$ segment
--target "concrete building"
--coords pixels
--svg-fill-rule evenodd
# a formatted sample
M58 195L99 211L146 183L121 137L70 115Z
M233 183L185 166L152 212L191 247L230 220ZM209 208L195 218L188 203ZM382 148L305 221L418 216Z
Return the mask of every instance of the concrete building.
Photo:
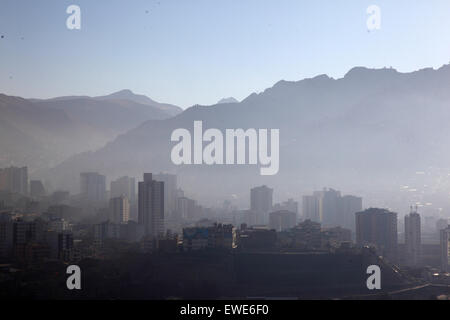
M164 233L164 182L154 181L151 173L144 173L144 181L138 183L138 216L140 224L144 225L145 235L155 238L161 237Z
M342 225L340 214L340 207L341 193L333 189L324 189L321 193L320 199L321 203L320 207L322 219L322 225L325 227L333 227Z
M262 225L268 225L269 221L269 214L272 210L273 204L273 189L269 188L266 186L262 186L251 189L250 210L257 213L258 217L258 221L257 224Z
M214 224L216 225L209 227L199 227L183 228L183 247L185 251L194 251L204 249L216 249L220 248L225 249L231 249L235 247L236 237L236 232L234 227L231 225Z
M74 244L73 233L66 231L61 232L53 231L49 231L47 234L47 242L49 246L50 252L50 258L54 259L58 259L64 261L72 261L74 254Z
M294 228L292 229L293 237L293 247L308 250L316 250L322 248L322 239L321 224L310 220L306 220L299 224Z
M107 221L102 223L94 225L94 243L97 247L101 247L106 239L119 239L121 235L120 234L120 225Z
M8 168L0 169L0 191L22 194L23 195L28 195L28 183L29 185L28 176L28 167L10 167Z
M278 211L270 213L269 223L269 227L272 229L276 230L278 232L284 231L292 228L296 226L297 222L297 215L296 213L285 210L280 210L282 211Z
M164 182L164 199L165 217L168 218L172 216L175 212L177 208L177 176L173 174L161 173L153 176L153 180Z
M384 209L371 208L355 214L356 218L356 243L360 246L373 246L377 249L378 253L393 262L397 262L397 247L398 243L397 224L397 214Z
M123 196L124 196L128 199L130 204L134 204L136 201L136 179L131 177L125 176L111 182L110 185L110 198L117 198Z
M284 210L288 211L293 212L297 215L298 215L298 202L297 202L292 199L288 199L287 201L277 204L276 203L273 207L273 211L280 211Z
M69 223L67 220L63 219L51 219L48 223L48 229L59 233L66 231L69 229Z
M322 236L327 248L329 249L332 248L340 248L344 243L351 244L352 240L352 233L350 229L348 229L340 227L333 227L331 228L326 228L322 230Z
M10 215L2 214L0 217L0 259L6 259L12 256L13 250L13 221Z
M322 219L320 209L320 197L313 195L306 195L308 196L303 196L302 201L302 215L304 220L308 220L319 223L323 220Z
M80 188L81 196L87 201L93 203L98 203L106 201L106 177L97 173L93 172L86 172L80 174Z
M355 232L355 221L354 214L362 210L362 198L350 195L342 196L340 192L333 189L325 189L322 191L316 191L311 195L303 197L303 202L302 206L303 210L303 219L321 223L325 227L335 227L340 226Z
M411 212L410 214L405 216L405 244L406 264L413 267L420 265L421 255L421 248L422 244L421 239L421 220L420 215L416 212Z
M450 272L450 227L447 227L447 228L440 231L440 239L441 259L441 270L444 272Z
M117 224L124 223L128 222L129 220L130 206L128 198L123 195L118 197L110 199L109 208L110 217L110 221Z
M177 207L176 211L177 213L176 215L177 219L186 220L191 221L196 219L197 218L196 211L197 204L195 200L187 198L188 197L181 197L177 199Z
M120 225L120 238L125 241L130 242L139 242L144 236L144 226L133 221L128 221L128 223L124 223Z
M245 251L264 251L273 249L276 247L277 239L277 232L266 227L252 227L248 229L246 225L242 225L239 231L237 240L239 249Z
M439 231L447 228L449 224L448 223L448 219L439 219L436 223L436 230L439 232L441 232Z
M363 198L349 195L345 195L339 199L339 211L337 220L338 226L341 226L354 232L356 231L355 220L355 213L362 211L362 199Z

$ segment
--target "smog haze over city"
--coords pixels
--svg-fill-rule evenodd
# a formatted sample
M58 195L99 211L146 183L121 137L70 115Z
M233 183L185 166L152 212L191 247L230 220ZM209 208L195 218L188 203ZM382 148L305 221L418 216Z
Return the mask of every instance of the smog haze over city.
M374 1L218 0L55 1L1 0L0 9L0 253L0 299L24 300L180 300L169 311L174 316L276 315L278 305L261 304L200 304L215 300L378 300L389 299L448 300L450 296L450 83L450 4L447 0L420 2L378 0ZM184 300L198 300L198 307L180 302Z

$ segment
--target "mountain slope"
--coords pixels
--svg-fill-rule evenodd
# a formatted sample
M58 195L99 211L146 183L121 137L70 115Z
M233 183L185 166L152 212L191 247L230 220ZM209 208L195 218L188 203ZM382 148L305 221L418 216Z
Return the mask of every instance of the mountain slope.
M137 126L146 120L155 119L165 119L170 117L167 113L158 108L147 105L137 103L132 101L116 99L114 100L100 100L89 98L73 98L65 100L53 100L38 102L35 103L36 105L58 110L64 111L72 120L90 127L104 132L105 138L113 139L119 134L131 129Z
M139 95L134 93L130 90L123 90L109 95L100 97L96 97L95 99L100 100L126 100L141 104L150 106L155 107L163 111L171 116L174 116L182 112L182 109L179 107L174 105L162 103L157 102L144 95Z
M139 176L145 171L157 171L164 170L176 172L180 175L180 180L202 200L210 201L235 194L245 199L251 186L264 183L273 186L282 197L292 196L298 198L298 191L333 186L357 193L382 191L388 193L398 190L401 183L407 183L411 173L430 166L444 166L450 162L450 152L448 146L450 111L450 66L445 66L437 70L427 69L404 74L391 69L372 70L364 68L354 68L344 78L335 80L324 75L296 82L281 81L260 94L253 94L239 104L218 105L206 107L192 107L176 117L160 121L149 121L123 135L96 152L76 155L51 171L50 176L58 177L56 182L64 184L82 170L96 170L113 177L125 174ZM205 128L273 128L280 129L280 173L273 177L260 177L258 167L248 166L174 166L170 159L170 151L174 144L169 141L173 129L182 128L192 129L194 120L203 120Z
M0 94L0 135L1 133L0 146L1 153L0 162L0 166L13 165L38 167L54 165L71 155L83 151L92 146L96 145L97 137L92 137L78 124L71 120L69 116L63 111L57 110L34 104L27 100L21 98L8 96Z
M171 106L165 111L165 105L156 103L152 105L140 103L130 100L108 97L91 98L87 97L60 97L46 100L30 99L0 95L0 131L1 135L0 147L2 151L0 158L0 167L12 165L28 166L32 171L53 166L70 157L81 152L98 149L121 134L133 128L150 119L168 119L177 107Z
M228 97L230 98L224 98L217 102L217 104L224 104L235 103L239 103L239 101L233 97Z

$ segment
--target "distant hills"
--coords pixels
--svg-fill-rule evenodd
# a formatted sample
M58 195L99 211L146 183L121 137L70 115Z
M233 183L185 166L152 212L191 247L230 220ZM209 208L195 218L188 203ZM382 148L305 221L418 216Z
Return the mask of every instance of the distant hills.
M79 154L68 159L42 176L54 180L54 184L76 191L80 171L98 171L112 178L125 174L139 176L144 172L171 171L179 174L182 185L186 185L200 199L211 201L232 195L242 198L246 197L250 186L261 184L271 185L284 197L299 197L298 192L332 186L362 195L366 192L397 192L402 184L406 184L415 172L422 168L450 166L449 136L450 132L450 66L446 65L437 70L426 69L410 73L400 73L393 69L369 69L360 67L352 69L341 79L333 79L325 75L295 82L281 81L259 94L252 94L240 103L222 104L205 107L195 106L174 117L161 120L150 120L121 135L97 151ZM210 128L280 128L280 173L274 177L261 177L256 167L244 166L187 166L175 167L170 160L170 151L173 145L170 141L171 132L178 127L192 129L194 120L203 120L204 125ZM442 181L438 188L444 188L446 181Z
M60 97L46 100L32 99L27 100L22 98L0 95L0 133L1 137L0 142L0 166L15 165L28 165L32 170L53 166L73 155L82 152L99 148L123 133L148 120L157 119L167 119L181 112L180 108L175 106L156 102L146 96L133 94L129 89L101 97Z
M132 101L136 103L150 106L155 107L168 114L174 116L182 112L181 108L177 106L169 104L157 102L144 95L139 95L134 93L130 90L124 90L105 96L97 97L94 99L101 100L125 100Z
M224 98L220 100L217 104L224 104L235 103L239 103L239 101L233 97L228 97L230 98Z

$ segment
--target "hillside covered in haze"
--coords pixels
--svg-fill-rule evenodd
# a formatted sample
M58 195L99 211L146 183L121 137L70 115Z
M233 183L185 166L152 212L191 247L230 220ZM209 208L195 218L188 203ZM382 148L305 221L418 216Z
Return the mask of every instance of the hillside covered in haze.
M128 89L108 96L91 98L92 97L61 97L47 100L27 99L0 94L0 167L12 165L21 166L28 166L33 170L52 167L71 156L84 151L94 150L103 146L109 141L148 120L155 119L166 119L182 111L178 107L171 105L158 103L144 96L132 94Z
M282 197L298 197L301 190L309 190L332 186L363 195L368 192L376 194L381 191L391 194L391 198L395 198L394 191L398 191L417 172L432 167L450 167L450 126L450 66L446 65L437 70L426 69L410 73L400 73L393 69L382 69L374 70L360 67L352 69L341 79L333 79L325 75L295 82L281 81L259 94L254 93L240 103L219 104L212 106L195 106L174 117L163 120L150 120L120 136L97 151L76 155L49 171L42 174L44 178L51 179L54 185L77 192L78 188L78 176L81 171L97 171L112 178L124 175L141 176L143 172L169 171L180 174L181 184L189 187L197 197L211 202L224 197L246 198L250 187L259 184L273 185ZM257 166L175 166L171 163L170 152L174 144L170 140L172 130L179 128L186 128L192 131L194 120L203 120L204 130L208 128L230 129L239 128L270 128L280 129L280 173L273 177L261 177ZM437 193L448 181L442 180L435 187Z

